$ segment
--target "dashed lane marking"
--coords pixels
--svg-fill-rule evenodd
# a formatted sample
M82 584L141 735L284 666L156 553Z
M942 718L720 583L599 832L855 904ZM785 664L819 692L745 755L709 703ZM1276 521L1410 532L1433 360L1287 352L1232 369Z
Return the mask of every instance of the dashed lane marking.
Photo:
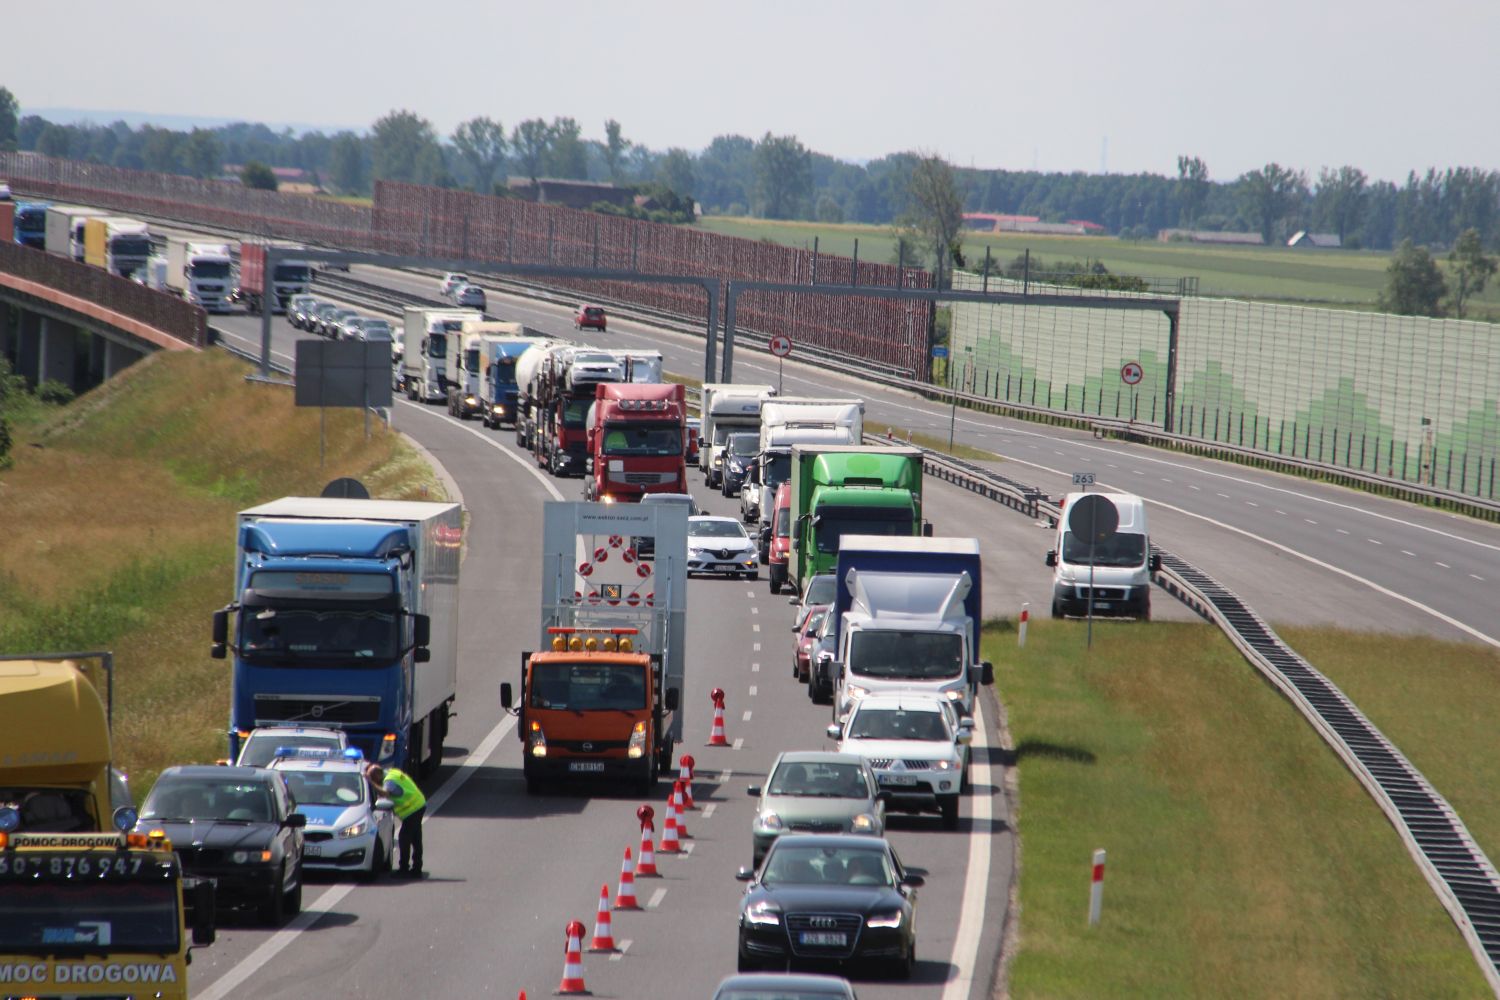
M758 623L752 623L752 628L753 632L757 632L757 633L761 631L760 624Z
M1409 550L1401 549L1402 554L1415 557L1415 553Z
M752 710L744 710L742 717L742 721L747 722L751 721L752 715Z
M711 817L717 809L717 803L709 803L702 808L702 818L706 819Z
M1445 569L1449 569L1453 568L1450 565L1440 561L1435 561L1435 565Z
M724 784L730 780L733 774L732 768L721 771L717 779L717 783Z
M742 737L736 737L732 743L732 749L737 750L741 749L744 741Z
M761 651L761 643L757 642L753 644L753 651L757 652Z
M629 939L623 939L618 942L618 952L610 954L609 961L614 962L621 961L629 949L633 942Z
M749 695L753 697L757 695L758 689L756 685L751 685L749 688Z
M751 665L752 672L759 672L761 668L760 663L756 662Z
M651 910L657 909L667 893L667 888L663 887L655 890L646 903L646 909Z

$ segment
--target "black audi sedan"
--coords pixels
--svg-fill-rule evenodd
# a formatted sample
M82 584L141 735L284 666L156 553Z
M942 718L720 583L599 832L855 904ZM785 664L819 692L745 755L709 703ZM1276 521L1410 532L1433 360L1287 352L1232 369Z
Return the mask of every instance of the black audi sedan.
M217 900L222 905L255 905L263 922L276 926L301 909L304 814L298 813L282 773L256 767L172 766L161 773L142 806L136 832L163 831L179 855L185 874L214 880Z
M749 883L740 905L738 971L803 964L834 963L851 970L869 968L909 979L915 964L915 888L924 882L921 876L906 871L888 842L882 838L848 835L784 835L775 841L758 871L742 868L736 877Z

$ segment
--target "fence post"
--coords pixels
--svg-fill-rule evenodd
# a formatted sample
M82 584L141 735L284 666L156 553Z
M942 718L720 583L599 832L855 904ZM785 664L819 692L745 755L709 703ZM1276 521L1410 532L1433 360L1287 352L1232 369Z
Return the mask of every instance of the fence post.
M859 241L857 237L853 240L853 255L851 265L851 287L857 287L859 283L858 278L859 248Z

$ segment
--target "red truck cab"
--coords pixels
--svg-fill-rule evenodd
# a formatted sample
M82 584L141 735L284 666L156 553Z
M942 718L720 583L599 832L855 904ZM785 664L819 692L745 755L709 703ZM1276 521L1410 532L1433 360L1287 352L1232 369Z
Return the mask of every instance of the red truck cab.
M765 561L767 565L770 591L773 595L779 593L788 580L792 513L791 508L791 482L787 481L777 486L770 524L770 534Z
M585 495L587 500L635 502L648 493L688 493L684 455L686 409L685 390L681 384L601 383L596 386L595 402L590 409L587 444L590 461Z

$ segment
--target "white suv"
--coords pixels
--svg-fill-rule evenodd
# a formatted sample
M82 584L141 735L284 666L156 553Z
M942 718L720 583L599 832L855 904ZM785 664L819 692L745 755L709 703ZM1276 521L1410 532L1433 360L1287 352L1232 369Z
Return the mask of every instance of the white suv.
M960 796L966 783L965 757L973 728L960 720L939 698L926 694L870 695L855 703L845 724L830 724L826 735L838 741L838 752L859 754L869 762L882 792L889 794L888 810L895 811L940 813L945 830L955 830L958 825Z

